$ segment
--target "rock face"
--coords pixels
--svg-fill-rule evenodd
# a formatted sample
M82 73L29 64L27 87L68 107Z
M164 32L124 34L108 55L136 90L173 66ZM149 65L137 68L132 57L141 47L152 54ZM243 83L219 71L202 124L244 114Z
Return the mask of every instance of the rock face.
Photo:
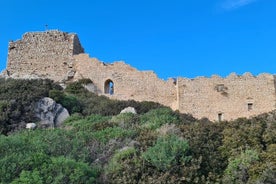
M35 108L35 116L41 120L40 124L43 126L48 127L56 127L60 126L65 119L70 116L66 108L65 108L61 105L57 103L52 99L47 97L41 99L36 103Z
M120 114L125 113L130 113L137 114L136 110L134 110L136 109L132 107L128 107L124 109L120 112Z

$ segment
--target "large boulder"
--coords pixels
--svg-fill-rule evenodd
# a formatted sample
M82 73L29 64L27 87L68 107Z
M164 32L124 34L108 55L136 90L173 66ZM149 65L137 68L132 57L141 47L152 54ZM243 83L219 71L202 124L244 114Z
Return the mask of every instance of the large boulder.
M35 116L40 119L40 125L44 126L45 127L57 127L61 125L64 120L70 116L66 108L65 108L61 105L57 103L52 99L47 97L44 97L37 102L35 106Z

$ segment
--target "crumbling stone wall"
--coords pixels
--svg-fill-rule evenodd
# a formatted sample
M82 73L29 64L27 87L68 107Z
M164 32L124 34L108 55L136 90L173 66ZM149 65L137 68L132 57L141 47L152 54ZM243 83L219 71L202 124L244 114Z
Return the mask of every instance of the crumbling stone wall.
M22 39L14 42L9 42L8 55L7 74L15 78L29 78L33 77L50 78L56 81L60 81L67 78L67 74L74 72L72 68L73 62L73 55L76 54L83 53L84 51L80 44L79 40L76 34L69 34L61 31L53 30L54 31L38 32L32 32L24 34Z
M155 73L151 71L144 71L142 72L128 65L123 62L116 62L112 64L106 64L100 61L95 58L91 58L86 54L80 54L74 56L75 60L74 67L77 71L74 78L76 80L82 78L90 78L93 82L97 89L97 93L105 95L111 98L119 99L123 100L132 99L139 101L154 101L175 108L176 100L176 86L173 79L166 81L159 79ZM105 93L105 83L109 80L113 82L114 86L114 94Z
M275 109L276 102L275 91L274 76L269 74L262 74L256 77L252 76L249 72L240 77L235 74L232 74L226 78L222 78L218 76L214 76L210 78L201 77L193 79L178 78L178 90L179 110L185 113L189 113L198 118L206 117L212 120L228 120L235 119L239 117L248 117L271 111Z
M276 83L275 76L267 74L263 74L255 77L248 73L242 76L232 74L226 78L215 76L208 78L201 77L194 79L179 78L176 80L170 79L166 81L159 79L155 73L151 71L140 71L122 62L116 62L112 64L106 64L94 58L90 58L84 51L76 34L70 34L54 30L53 31L26 33L21 40L10 42L9 46L8 61L6 73L11 77L16 78L29 78L33 77L48 78L58 82L71 81L86 78L91 79L94 83L86 86L90 90L100 95L105 95L111 98L123 100L133 99L139 101L154 101L170 107L183 113L189 113L198 118L206 117L212 120L226 120L235 119L239 117L249 117L274 110L276 106Z

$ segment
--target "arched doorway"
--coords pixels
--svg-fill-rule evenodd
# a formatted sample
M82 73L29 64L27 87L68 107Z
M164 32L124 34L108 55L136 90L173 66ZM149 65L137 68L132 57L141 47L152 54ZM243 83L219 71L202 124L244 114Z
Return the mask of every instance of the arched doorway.
M104 86L104 93L107 94L113 95L114 93L114 84L112 80L109 79L105 81Z

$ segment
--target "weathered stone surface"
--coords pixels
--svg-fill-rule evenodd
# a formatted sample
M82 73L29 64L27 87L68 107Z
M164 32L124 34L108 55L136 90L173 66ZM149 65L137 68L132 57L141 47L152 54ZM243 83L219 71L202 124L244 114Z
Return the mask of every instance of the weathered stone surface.
M96 93L98 92L97 87L92 83L88 84L83 84L83 87L87 89L87 90L91 92Z
M124 113L128 113L137 114L136 110L134 110L136 109L132 107L128 107L124 109L120 112L120 114Z
M61 125L64 120L70 116L67 110L59 104L56 103L53 99L46 97L41 99L36 103L35 108L35 116L41 120L40 124L43 126L50 127L57 127Z
M14 76L17 78L23 77L28 75L33 76L37 76L41 78L48 78L52 79L56 81L61 81L67 78L67 73L72 67L73 55L76 54L83 53L84 49L81 47L80 43L76 34L70 34L56 30L50 30L52 31L40 32L31 32L24 34L21 40L14 41L10 41L8 51L9 53L7 69L10 76Z
M72 69L68 71L67 74L67 78L68 80L73 78L75 74L75 70L72 70Z

